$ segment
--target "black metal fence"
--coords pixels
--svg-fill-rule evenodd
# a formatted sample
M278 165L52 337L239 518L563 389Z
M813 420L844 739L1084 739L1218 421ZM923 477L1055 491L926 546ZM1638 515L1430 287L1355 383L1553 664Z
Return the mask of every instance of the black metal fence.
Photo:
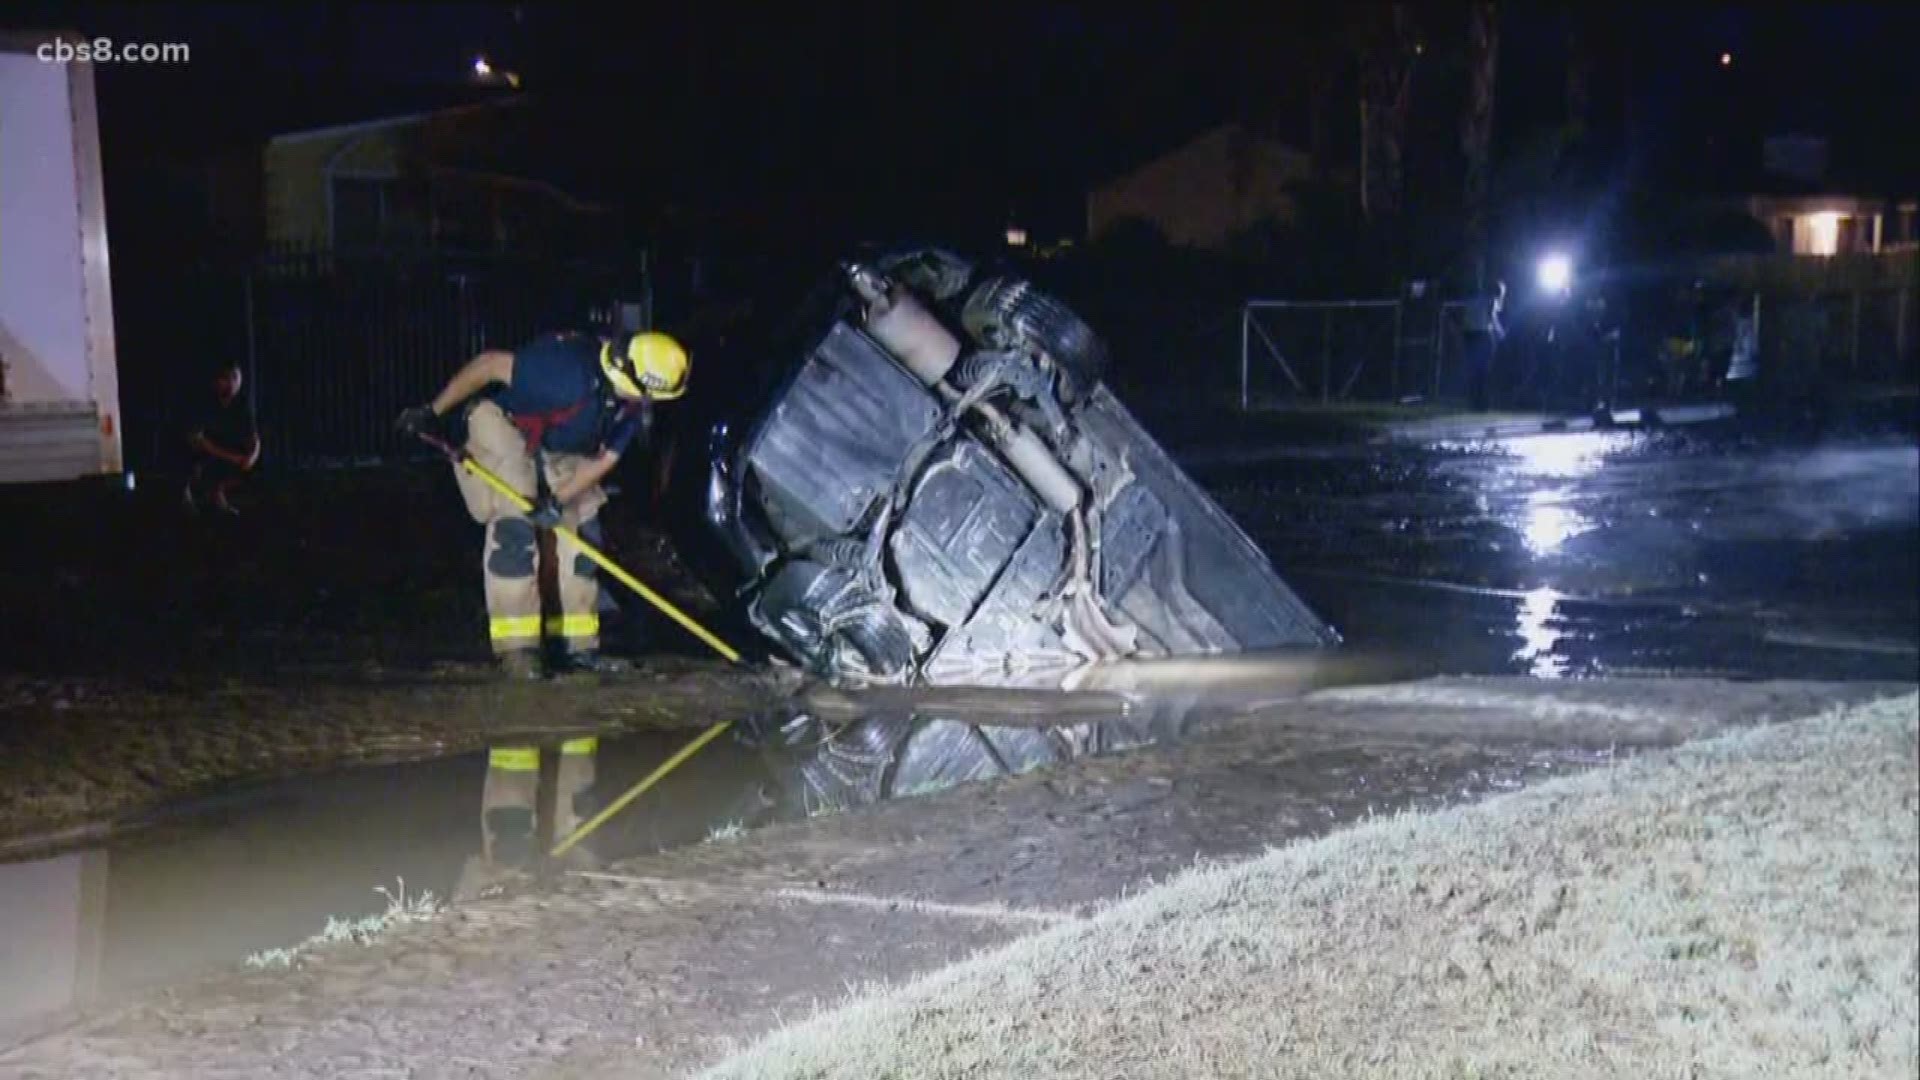
M643 324L647 317L645 272L517 259L373 255L310 251L273 254L246 270L241 283L241 309L248 328L247 365L266 456L285 465L304 466L377 460L407 449L392 427L396 413L431 396L460 365L483 348L510 347L541 331L611 324L620 321Z
M1914 290L1886 287L1821 292L1808 295L1765 298L1755 307L1761 330L1761 368L1791 386L1814 381L1910 384L1920 380L1920 326L1917 322Z
M417 449L403 444L392 425L399 410L430 397L472 354L489 347L509 347L542 330L623 325L638 328L651 325L652 306L645 262L618 267L493 255L285 250L243 262L146 269L118 288L123 384L131 426L129 452L143 469L169 468L181 461L186 429L210 393L210 375L217 362L239 360L263 442L262 468L310 467L374 462Z
M1758 386L1790 395L1813 387L1920 383L1920 297L1912 287L1881 285L1800 293L1731 289L1703 308L1697 326L1635 319L1616 344L1594 340L1574 315L1560 331L1559 361L1544 358L1554 351L1541 341L1552 320L1517 320L1497 362L1496 379L1521 400L1565 382L1568 373L1547 370L1562 365L1584 372L1600 350L1613 351L1615 374L1632 393L1682 396L1709 388L1729 377L1739 326L1745 323L1757 344L1752 360ZM1292 402L1389 402L1415 398L1461 401L1466 393L1460 301L1430 304L1380 299L1339 301L1250 300L1242 306L1239 323L1237 401L1242 409ZM1668 340L1685 338L1700 351L1684 364L1664 355Z

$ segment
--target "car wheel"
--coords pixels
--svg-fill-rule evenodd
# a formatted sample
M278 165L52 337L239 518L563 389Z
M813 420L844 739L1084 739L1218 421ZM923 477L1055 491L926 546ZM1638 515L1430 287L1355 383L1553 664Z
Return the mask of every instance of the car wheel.
M835 632L832 638L835 647L856 658L856 662L870 677L883 682L902 682L912 672L915 652L913 640L899 620L876 615L856 622Z
M1045 356L1059 373L1060 394L1068 404L1090 393L1104 376L1109 359L1105 343L1068 307L1023 280L1003 277L988 280L971 293L962 312L962 324L981 346L992 349L1019 349Z

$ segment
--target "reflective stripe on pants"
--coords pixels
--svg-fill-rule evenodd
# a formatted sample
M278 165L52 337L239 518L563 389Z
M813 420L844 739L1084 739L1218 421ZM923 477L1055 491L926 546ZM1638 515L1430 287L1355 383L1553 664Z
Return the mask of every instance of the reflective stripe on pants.
M529 772L538 770L540 750L535 747L500 747L489 750L489 767L510 772ZM595 735L566 740L560 747L562 757L589 756L597 753L598 739Z
M548 637L568 639L569 646L576 639L596 639L600 631L600 621L597 613L547 616L544 623L545 631Z
M541 618L537 616L516 616L494 617L489 620L490 639L498 646L508 643L527 643L523 647L530 647L539 640L541 629Z
M489 768L507 772L537 772L539 767L539 752L537 748L529 747L504 747L491 749L489 753Z

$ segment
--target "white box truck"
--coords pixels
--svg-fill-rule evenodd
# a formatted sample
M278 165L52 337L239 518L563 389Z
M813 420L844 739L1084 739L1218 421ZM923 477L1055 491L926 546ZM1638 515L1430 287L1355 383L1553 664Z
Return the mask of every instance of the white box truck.
M0 483L70 480L123 471L122 432L108 263L108 244L93 70L56 43L81 44L80 35L50 32L0 35Z

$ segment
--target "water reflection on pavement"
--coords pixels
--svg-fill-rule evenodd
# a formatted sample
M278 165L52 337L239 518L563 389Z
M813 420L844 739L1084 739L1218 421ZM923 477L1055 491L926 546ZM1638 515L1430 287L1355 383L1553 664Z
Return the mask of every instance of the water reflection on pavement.
M1687 672L1763 677L1908 678L1920 649L1920 452L1909 437L1867 435L1804 446L1750 436L1735 425L1702 425L1698 430L1581 432L1423 447L1361 447L1203 470L1198 475L1278 563L1308 601L1333 620L1349 641L1383 651L1421 651L1450 672L1575 677L1610 673Z

